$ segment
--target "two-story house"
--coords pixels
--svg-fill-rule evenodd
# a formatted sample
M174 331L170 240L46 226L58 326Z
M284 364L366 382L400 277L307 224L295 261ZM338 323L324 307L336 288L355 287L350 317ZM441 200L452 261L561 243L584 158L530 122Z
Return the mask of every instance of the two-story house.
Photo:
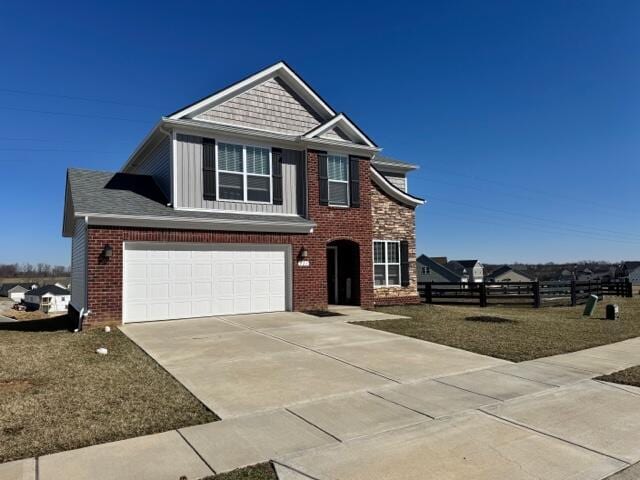
M407 192L406 175L417 166L378 155L381 150L347 115L336 111L283 61L161 118L117 172L69 169L67 176L63 228L63 235L72 238L72 297L70 310L90 324L148 321L226 314L295 310L324 309L330 304L351 304L369 308L375 305L419 302L416 283L415 208L425 202Z

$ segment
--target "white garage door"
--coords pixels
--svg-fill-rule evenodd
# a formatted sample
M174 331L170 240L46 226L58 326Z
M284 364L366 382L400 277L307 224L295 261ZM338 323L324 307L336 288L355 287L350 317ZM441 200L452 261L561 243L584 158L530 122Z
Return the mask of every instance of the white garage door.
M285 270L288 246L259 246L225 245L126 243L124 253L123 290L123 322L128 323L142 321L164 320L215 315L283 311L287 309L287 274Z
M18 302L20 302L23 298L24 300L25 293L23 292L12 292L11 294L10 292L10 297L13 301Z

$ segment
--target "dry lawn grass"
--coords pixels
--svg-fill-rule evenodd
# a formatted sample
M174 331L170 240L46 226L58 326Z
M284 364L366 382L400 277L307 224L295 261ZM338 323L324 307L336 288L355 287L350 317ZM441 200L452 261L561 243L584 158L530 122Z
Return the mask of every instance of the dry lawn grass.
M359 322L359 325L447 345L495 357L518 362L573 351L620 341L640 335L640 298L607 297L604 301L599 303L592 318L582 316L583 307L549 307L543 308L495 306L491 307L427 305L388 307L379 309L385 312L409 316L409 320L391 320ZM621 319L617 321L604 320L606 303L617 303L621 310Z
M636 366L630 368L599 377L599 380L638 387L640 387L640 366Z
M270 462L263 463L238 469L229 472L223 473L208 477L201 480L279 480L272 465Z
M169 430L186 426L214 421L218 418L123 334L116 329L109 333L99 330L71 334L66 328L66 317L53 319L0 324L0 463L21 458L40 455ZM106 346L110 353L105 356L96 354L95 349Z

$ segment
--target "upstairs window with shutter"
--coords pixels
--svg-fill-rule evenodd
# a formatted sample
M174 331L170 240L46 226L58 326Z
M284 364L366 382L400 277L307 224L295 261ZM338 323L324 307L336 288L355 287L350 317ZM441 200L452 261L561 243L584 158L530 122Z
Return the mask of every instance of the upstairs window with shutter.
M218 196L219 200L248 202L253 203L271 203L272 198L271 193L272 188L271 171L271 149L263 147L219 142L217 146Z
M328 200L329 205L334 206L349 206L349 157L335 154L327 154Z

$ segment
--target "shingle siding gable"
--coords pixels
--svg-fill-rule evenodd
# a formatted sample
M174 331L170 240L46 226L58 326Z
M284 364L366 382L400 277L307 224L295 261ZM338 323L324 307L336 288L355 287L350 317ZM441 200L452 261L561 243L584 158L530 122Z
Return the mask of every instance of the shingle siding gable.
M206 120L288 134L297 135L303 134L316 127L323 121L307 104L292 91L278 78L271 78L241 94L196 116L197 120ZM329 134L331 138L340 139L338 134Z

